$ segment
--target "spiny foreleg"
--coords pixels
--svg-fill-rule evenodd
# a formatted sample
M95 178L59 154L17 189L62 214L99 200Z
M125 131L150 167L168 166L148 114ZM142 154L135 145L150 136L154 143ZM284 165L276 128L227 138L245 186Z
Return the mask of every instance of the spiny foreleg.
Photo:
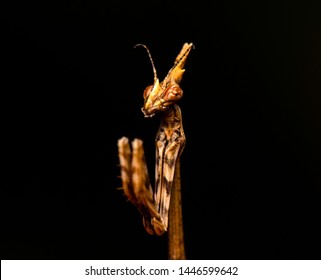
M153 234L162 235L165 231L165 229L158 213L153 195L153 191L151 186L145 159L143 145L143 141L139 139L134 139L131 144L131 149L130 147L128 137L123 137L118 140L118 149L121 171L122 187L125 195L132 204L134 204L143 216L143 223L146 230L149 234Z

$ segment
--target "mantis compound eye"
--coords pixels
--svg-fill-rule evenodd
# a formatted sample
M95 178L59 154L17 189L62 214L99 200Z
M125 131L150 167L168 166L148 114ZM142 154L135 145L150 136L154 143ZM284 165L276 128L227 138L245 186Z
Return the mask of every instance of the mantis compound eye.
M164 98L167 102L175 102L180 99L183 95L183 90L178 86L180 85L175 84L173 85L172 85L166 90Z
M144 100L145 99L147 99L150 94L150 93L152 90L154 86L155 85L150 85L146 87L143 93Z

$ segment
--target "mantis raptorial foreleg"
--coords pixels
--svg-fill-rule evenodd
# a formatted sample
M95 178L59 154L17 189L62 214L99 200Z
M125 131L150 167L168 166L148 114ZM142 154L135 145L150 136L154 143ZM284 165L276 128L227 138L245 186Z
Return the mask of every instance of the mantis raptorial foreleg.
M156 234L160 235L164 233L160 216L156 208L153 196L153 191L151 187L144 154L143 143L140 139L134 139L131 144L132 150L130 147L128 137L123 137L118 140L118 150L121 169L122 186L124 193L130 202L131 201L141 213L143 217L143 223L147 232L150 234Z

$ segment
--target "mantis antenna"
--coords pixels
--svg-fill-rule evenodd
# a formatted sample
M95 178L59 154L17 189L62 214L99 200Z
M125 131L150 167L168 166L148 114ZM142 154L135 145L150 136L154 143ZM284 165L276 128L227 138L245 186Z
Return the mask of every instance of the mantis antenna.
M143 44L137 44L133 47L135 48L139 46L141 46L145 48L148 54L150 61L152 65L154 76L154 84L158 78L157 79L157 74L155 66L150 52L147 46Z

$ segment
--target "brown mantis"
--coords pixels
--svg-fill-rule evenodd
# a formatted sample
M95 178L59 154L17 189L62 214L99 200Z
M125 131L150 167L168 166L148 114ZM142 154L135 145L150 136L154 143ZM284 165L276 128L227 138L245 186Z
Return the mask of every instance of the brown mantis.
M145 117L152 117L156 114L160 114L161 118L161 122L155 139L156 147L156 156L155 185L154 192L151 186L145 159L142 139L133 139L130 147L128 137L123 137L118 140L118 152L121 170L122 187L125 195L138 209L141 213L143 217L143 224L146 230L150 234L162 235L169 229L169 259L185 259L185 253L183 235L180 184L180 157L185 146L186 139L183 128L182 121L181 109L176 103L182 98L183 94L180 84L185 70L184 67L188 56L193 46L193 43L185 43L176 58L174 64L162 82L159 82L154 64L148 48L142 44L135 45L144 47L147 51L153 68L154 76L154 81L153 85L147 86L143 94L144 100L142 111Z

